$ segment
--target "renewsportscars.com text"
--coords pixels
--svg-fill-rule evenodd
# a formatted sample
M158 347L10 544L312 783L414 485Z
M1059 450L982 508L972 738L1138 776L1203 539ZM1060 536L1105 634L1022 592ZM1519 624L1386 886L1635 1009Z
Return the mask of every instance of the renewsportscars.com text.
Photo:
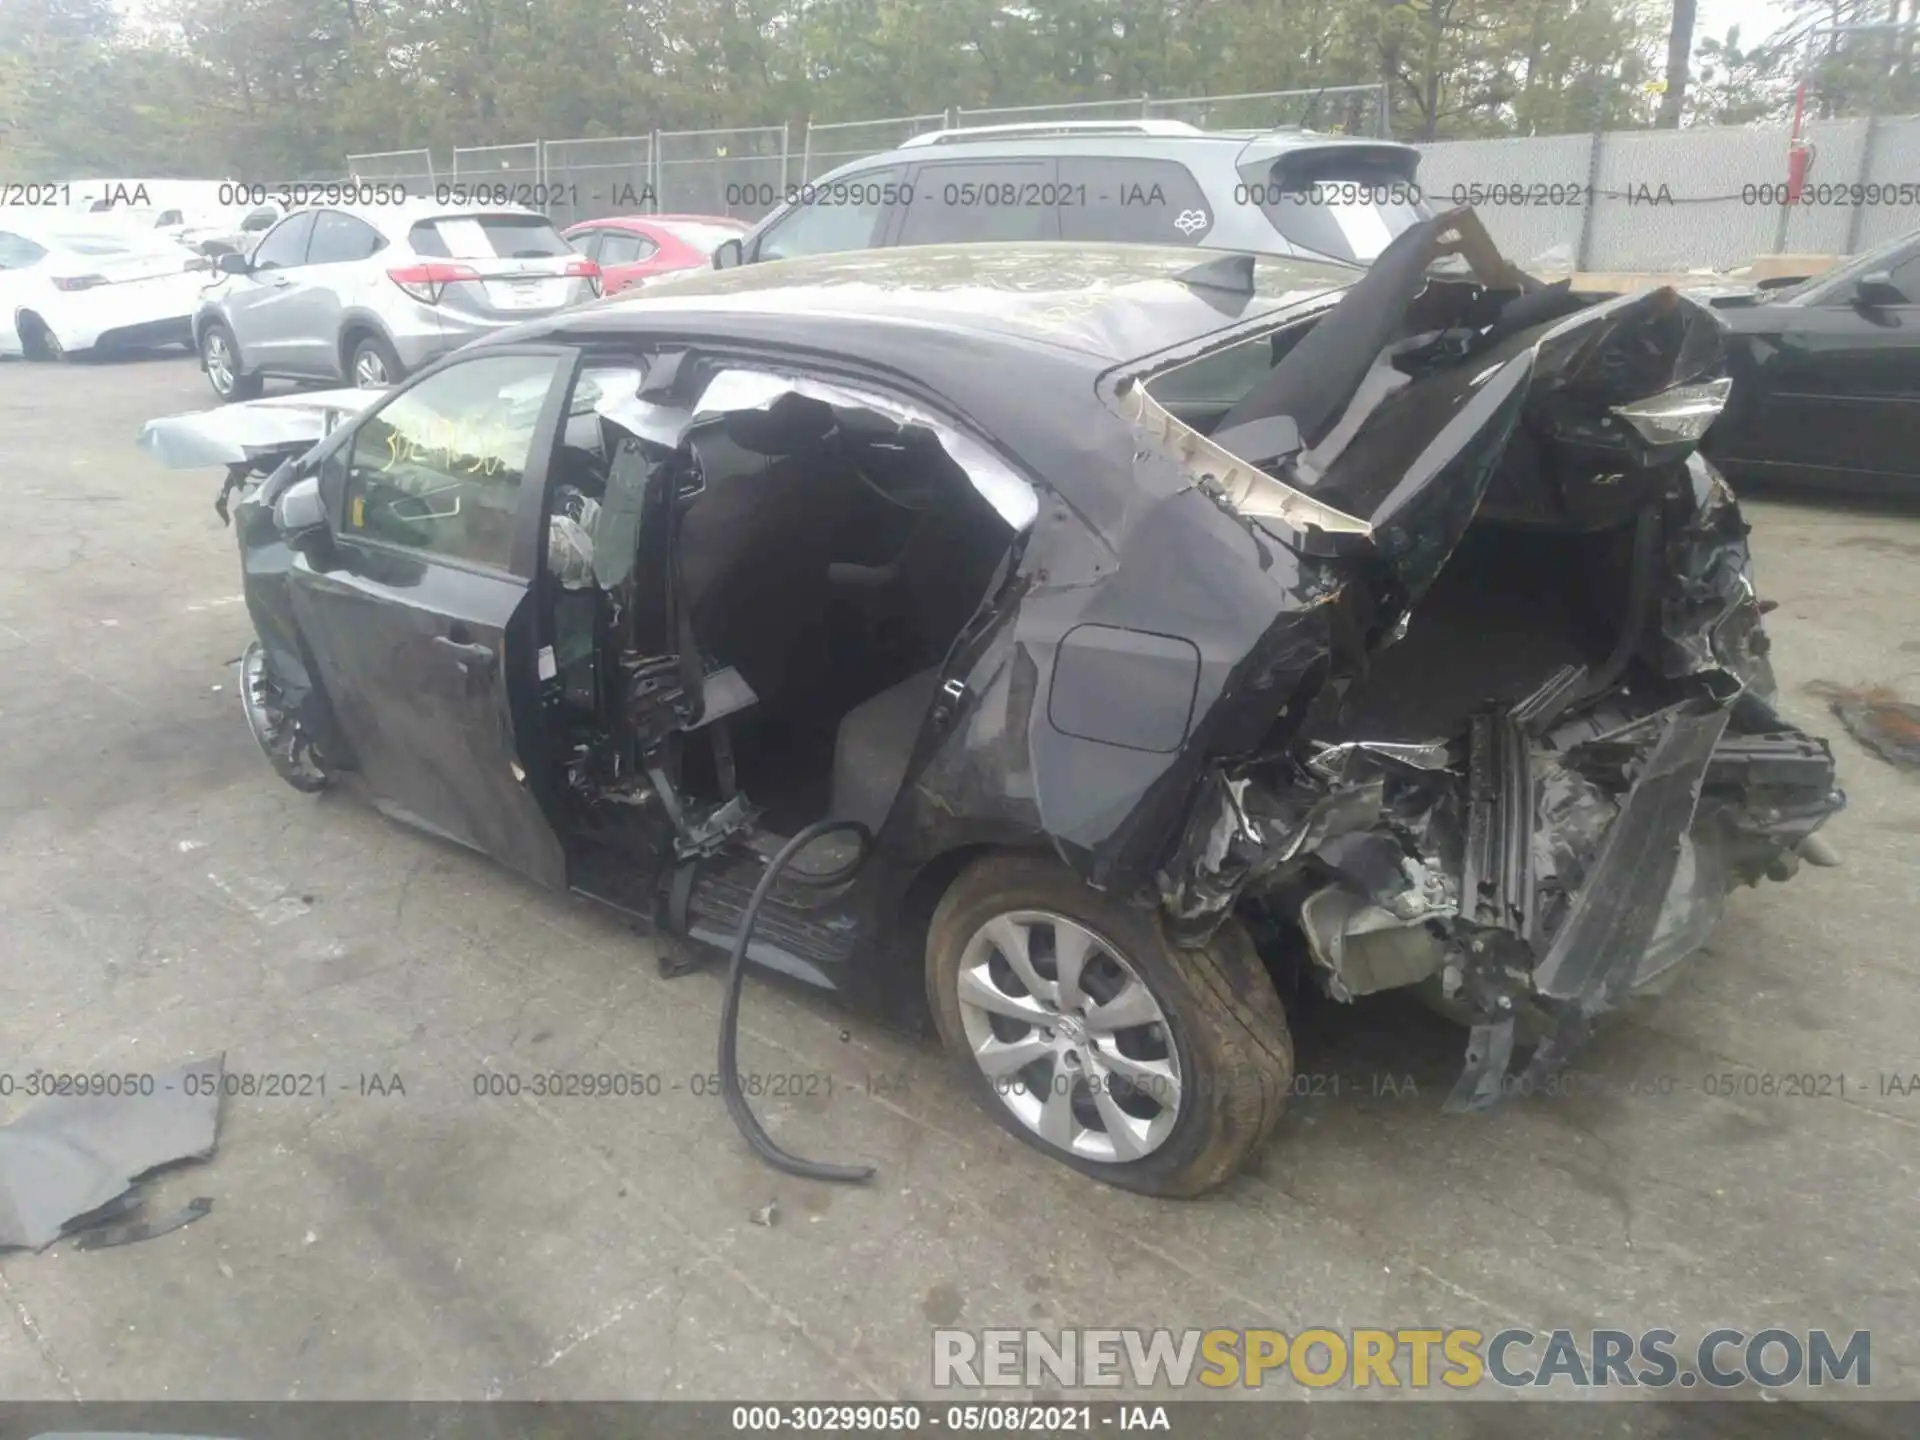
M1275 1386L1468 1390L1488 1384L1510 1389L1585 1389L1783 1387L1792 1385L1870 1387L1871 1332L1717 1329L1687 1345L1672 1330L1481 1330L1429 1328L1309 1328L1290 1335L1279 1330L1003 1329L933 1331L932 1381L936 1388L1094 1387L1253 1388Z

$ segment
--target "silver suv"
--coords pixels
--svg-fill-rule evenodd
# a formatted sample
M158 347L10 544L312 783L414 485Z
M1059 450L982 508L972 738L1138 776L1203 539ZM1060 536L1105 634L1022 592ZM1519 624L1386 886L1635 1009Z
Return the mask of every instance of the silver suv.
M847 250L974 241L1140 242L1369 263L1403 230L1431 214L1416 184L1419 150L1405 144L1300 131L1204 131L1183 122L1147 119L1134 121L1061 122L952 129L915 136L890 152L851 162L804 186L786 186L782 203L737 245L725 242L714 255L714 268Z
M309 207L293 210L262 237L249 254L220 256L221 279L206 291L194 323L194 340L211 387L223 401L256 397L268 375L383 387L473 339L600 295L599 266L572 249L543 214L523 209L455 207L410 201L379 207Z

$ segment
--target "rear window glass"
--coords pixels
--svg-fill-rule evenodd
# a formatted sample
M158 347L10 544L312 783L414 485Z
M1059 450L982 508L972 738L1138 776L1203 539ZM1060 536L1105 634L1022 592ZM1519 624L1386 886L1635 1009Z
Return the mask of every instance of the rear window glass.
M1241 186L1239 195L1255 203L1275 230L1297 249L1349 262L1370 263L1404 230L1433 213L1423 200L1408 167L1381 159L1325 152L1284 155L1275 160L1266 178Z
M1059 209L1063 239L1172 245L1200 243L1214 221L1203 188L1184 164L1167 159L1067 156L1059 162Z
M432 258L471 259L506 259L572 255L574 251L545 217L514 215L460 215L419 222L409 231L409 244L417 254Z

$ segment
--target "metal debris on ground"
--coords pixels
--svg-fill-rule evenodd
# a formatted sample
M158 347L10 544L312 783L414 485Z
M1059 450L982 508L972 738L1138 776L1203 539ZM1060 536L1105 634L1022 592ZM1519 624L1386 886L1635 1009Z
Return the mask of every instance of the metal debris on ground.
M771 1200L763 1208L753 1211L750 1216L752 1223L770 1228L775 1224L778 1213L777 1201Z
M1883 760L1900 768L1920 769L1920 707L1901 700L1893 690L1884 686L1848 687L1825 681L1809 682L1806 690L1827 700L1832 711L1857 742Z
M151 1077L130 1077L132 1093L59 1095L44 1099L0 1129L0 1248L43 1249L54 1241L109 1224L120 1234L98 1240L85 1248L130 1243L188 1224L211 1208L211 1201L196 1201L178 1216L134 1225L121 1224L142 1204L134 1184L148 1173L180 1161L209 1159L216 1147L225 1052Z

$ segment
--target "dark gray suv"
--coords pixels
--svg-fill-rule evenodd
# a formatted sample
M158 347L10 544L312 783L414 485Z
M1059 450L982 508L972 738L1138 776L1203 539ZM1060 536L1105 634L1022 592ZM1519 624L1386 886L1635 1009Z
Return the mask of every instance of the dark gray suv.
M808 184L786 187L781 204L736 245L730 241L715 254L715 267L877 247L977 241L1082 241L1155 243L1368 263L1400 232L1430 213L1416 185L1419 152L1409 145L1296 130L1208 132L1178 121L1140 120L1010 125L948 130L917 136L891 151L849 163Z

